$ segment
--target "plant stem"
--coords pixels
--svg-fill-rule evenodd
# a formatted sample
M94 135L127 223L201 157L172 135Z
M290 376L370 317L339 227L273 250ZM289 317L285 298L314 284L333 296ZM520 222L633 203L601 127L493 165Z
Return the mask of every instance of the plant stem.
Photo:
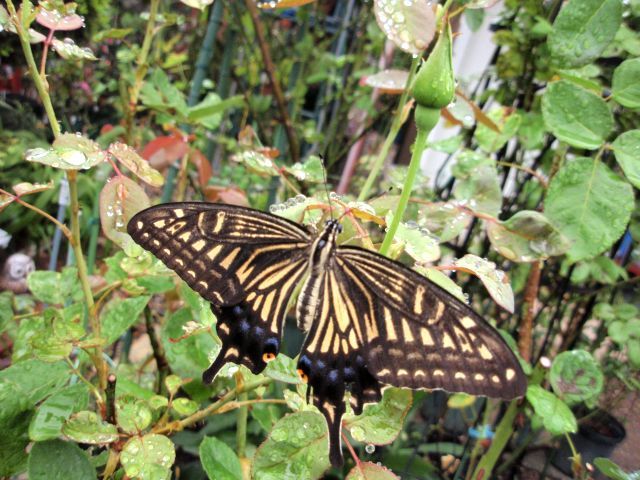
M422 156L425 146L429 131L418 129L416 139L413 146L413 152L404 185L401 194L399 202L394 212L392 221L389 226L380 249L379 253L383 255L387 255L392 243L394 237L404 213L410 197L413 186L419 170Z
M518 345L520 354L526 361L530 362L532 355L532 340L533 320L535 313L535 306L538 294L542 267L542 261L535 261L532 266L528 278L525 290L524 301L524 313L522 322L519 328L519 340Z
M18 196L4 190L0 188L0 193L14 198L14 201L25 207L34 211L40 215L48 219L58 227L68 240L72 239L71 238L71 231L63 224L46 212L33 205L30 204L24 201Z
M148 69L148 58L155 27L155 21L159 8L160 0L151 0L148 20L142 46L136 61L137 67L135 75L134 83L129 91L129 96L126 110L125 126L127 134L127 143L131 143L133 136L133 122L140 92Z
M422 57L418 56L413 59L410 69L409 76L406 83L391 125L388 134L367 178L357 199L359 201L364 201L368 196L384 164L391 146L395 140L403 123L405 115L404 109L408 99L408 94Z
M297 163L299 160L298 143L288 112L284 96L280 84L276 78L275 67L272 60L264 32L263 26L259 19L258 12L255 0L245 0L245 4L252 20L261 53L263 58L265 70L271 84L276 101L285 130L288 141L291 158L291 163Z
M218 400L205 408L179 421L170 423L158 429L154 429L154 433L164 434L174 431L179 431L200 421L208 416L216 413L227 403L238 394L251 391L263 386L266 386L274 381L269 378L264 378L250 383L246 383L230 391Z

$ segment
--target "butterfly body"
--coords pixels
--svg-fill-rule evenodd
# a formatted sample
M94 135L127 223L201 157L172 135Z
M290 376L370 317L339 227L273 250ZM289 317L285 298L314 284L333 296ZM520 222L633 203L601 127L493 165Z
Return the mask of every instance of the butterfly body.
M325 417L329 428L330 457L334 466L342 463L340 434L347 390L354 413L360 414L365 404L380 400L382 387L389 385L418 389L437 389L510 399L525 394L526 379L516 357L497 332L468 306L408 267L365 249L336 244L341 225L330 219L316 238L303 226L279 217L247 208L207 203L176 203L152 207L137 214L129 221L128 230L134 240L159 258L209 302L217 320L217 331L222 343L221 352L203 375L204 383L210 383L226 362L241 363L257 374L279 353L285 316L297 285L304 281L296 306L297 325L307 333L297 365L299 375L309 386L309 397Z

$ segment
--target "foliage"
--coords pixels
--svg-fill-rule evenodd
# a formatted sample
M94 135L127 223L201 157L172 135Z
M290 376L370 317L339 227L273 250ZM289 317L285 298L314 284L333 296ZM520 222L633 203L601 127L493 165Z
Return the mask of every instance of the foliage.
M601 396L619 383L627 391L640 389L640 317L626 288L638 280L629 265L640 260L627 244L640 241L636 197L640 183L639 132L640 12L637 1L601 0L542 2L508 0L496 24L494 41L500 49L478 88L454 79L450 17L462 13L473 28L481 27L487 0L453 0L431 9L431 2L359 2L345 27L353 39L347 50L337 20L345 11L327 9L328 2L264 2L260 15L253 2L151 1L143 15L133 8L119 13L109 0L9 2L0 11L2 50L11 64L29 70L28 90L37 100L0 103L1 228L13 235L11 249L38 251L38 269L25 280L26 294L0 293L0 477L28 474L30 478L170 478L178 469L196 478L239 479L321 478L329 468L326 421L310 403L293 358L282 353L260 374L228 364L209 387L200 376L220 348L215 319L208 304L129 238L125 225L136 212L158 201L203 199L255 207L318 228L334 209L344 225L339 241L373 249L405 263L471 305L500 327L530 377L526 398L502 410L499 403L461 395L450 397L448 414L434 414L440 393L388 388L381 401L343 419L344 442L354 456L330 478L390 480L402 471L424 478L440 478L449 473L479 479L513 467L509 441L521 451L542 438L575 432L584 407L607 406ZM418 130L408 167L384 166L396 137L401 139L413 121ZM419 171L424 148L445 152L451 177L428 180ZM450 137L435 142L426 137L442 116L455 128ZM376 75L375 58L384 59L387 39L398 48L387 73ZM636 478L604 458L594 463L609 478ZM56 228L69 249L66 265L57 254ZM325 181L339 184L340 195L325 192ZM498 423L470 430L495 418ZM461 448L463 436L474 448ZM366 84L383 87L373 94Z

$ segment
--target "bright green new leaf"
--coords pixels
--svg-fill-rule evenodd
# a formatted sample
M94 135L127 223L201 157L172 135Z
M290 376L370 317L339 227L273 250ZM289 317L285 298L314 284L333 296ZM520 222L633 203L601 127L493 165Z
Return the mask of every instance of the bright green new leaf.
M57 440L51 440L43 442L37 442L30 451L28 463L28 474L30 480L67 480L72 478L75 480L96 480L96 472L95 468L91 463L87 454L74 443Z
M102 314L102 335L108 344L112 343L130 327L136 323L141 314L151 297L149 296L141 296L139 297L123 299L116 298L107 304Z
M172 395L174 395L182 385L183 383L182 379L176 375L168 375L164 381L168 391Z
M313 411L302 411L285 416L276 424L266 441L256 450L252 467L252 479L257 480L281 480L286 477L313 480L320 478L330 465L328 453L328 435L325 418L320 414Z
M303 162L299 162L286 168L287 172L296 177L296 179L300 181L320 183L324 181L324 177L322 161L317 155L311 156Z
M214 437L205 437L200 444L198 451L201 463L207 475L210 480L243 480L240 462L235 452L225 443Z
M98 414L92 411L80 411L69 418L62 427L62 433L69 438L79 443L98 444L104 444L111 443L119 439L119 434L116 426L101 419Z
M526 397L533 407L535 412L542 420L545 429L553 435L558 435L566 433L575 433L577 430L577 422L573 413L566 404L552 393L547 391L538 385L530 385L527 390Z
M277 355L275 360L269 362L265 368L264 373L266 376L285 383L298 384L303 383L297 372L297 362L293 359L281 353Z
M603 388L604 377L599 365L590 353L584 350L571 350L560 353L554 360L549 374L549 378L554 391L558 396L570 405L584 401L589 406L594 407Z
M65 388L47 398L37 409L36 413L33 417L29 426L29 436L31 440L39 442L54 439L60 436L62 427L65 422L73 412L87 408L88 404L88 391L86 385L82 384L77 384Z
M614 38L620 26L622 17L622 0L572 0L564 5L554 22L552 30L547 40L550 51L555 64L563 68L583 66L598 58L605 49Z
M9 292L0 292L0 333L4 332L7 326L13 317L12 294Z
M347 475L346 480L399 480L399 478L388 469L381 465L369 462L363 462L354 467Z
M599 457L594 459L593 463L604 475L613 480L638 480L640 477L640 470L632 473L627 473L620 467L612 461L607 458Z
M553 178L549 186L545 200L545 214L561 233L572 241L572 245L567 255L572 262L596 256L611 246L624 232L634 207L633 188L602 162L591 158L579 157L566 163Z
M68 300L76 300L82 297L82 291L77 274L77 268L73 267L65 267L61 272L49 271L42 271L38 270L31 273L27 279L27 284L32 294L39 300L46 303L58 305L64 304Z
M614 70L612 82L612 96L617 102L626 107L635 109L640 108L640 83L638 80L640 77L640 58L627 59L623 62Z
M197 411L198 407L198 403L188 398L182 397L173 400L172 405L173 410L180 416L184 416L185 417L192 414Z
M132 437L125 445L121 453L120 460L124 468L127 475L132 478L138 478L144 480L168 480L171 475L171 467L175 460L175 450L174 445L170 439L165 436L156 434L148 434L141 437Z
M412 403L412 393L409 389L389 388L384 391L382 400L378 403L365 406L362 414L357 416L351 415L345 416L343 423L355 440L376 445L384 445L393 442L402 430L404 419Z
M152 418L151 410L147 402L132 396L121 396L116 399L116 418L118 425L124 432L133 434L143 431L150 425Z
M619 135L612 144L616 160L624 172L626 177L635 187L640 189L640 130L629 130ZM640 72L638 77L640 79Z
M548 130L559 139L575 147L594 150L600 147L608 137L613 127L613 117L610 109L606 102L598 95L594 93L565 80L561 80L548 85L542 99L542 111L545 124Z

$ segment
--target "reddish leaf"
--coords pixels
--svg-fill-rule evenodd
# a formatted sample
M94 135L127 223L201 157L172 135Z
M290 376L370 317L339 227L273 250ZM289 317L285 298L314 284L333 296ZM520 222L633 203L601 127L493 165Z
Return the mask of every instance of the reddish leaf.
M48 10L41 8L35 20L40 24L51 30L64 31L71 31L84 27L84 19L75 13L64 15L55 10Z
M200 150L193 148L190 153L189 157L192 163L196 166L198 173L198 179L199 183L202 188L206 187L209 181L213 174L211 164L207 158Z
M126 226L129 220L139 211L150 206L150 201L147 195L141 187L127 177L119 176L111 179L105 185L100 194L100 214L102 229L107 237L123 248L133 242L126 230Z
M237 187L229 186L231 187L213 186L206 186L204 189L204 194L207 201L242 206L249 206L249 204L245 192Z
M188 143L184 136L176 133L168 136L159 136L147 144L142 151L141 156L149 161L149 165L158 170L163 170L182 157L188 152Z

